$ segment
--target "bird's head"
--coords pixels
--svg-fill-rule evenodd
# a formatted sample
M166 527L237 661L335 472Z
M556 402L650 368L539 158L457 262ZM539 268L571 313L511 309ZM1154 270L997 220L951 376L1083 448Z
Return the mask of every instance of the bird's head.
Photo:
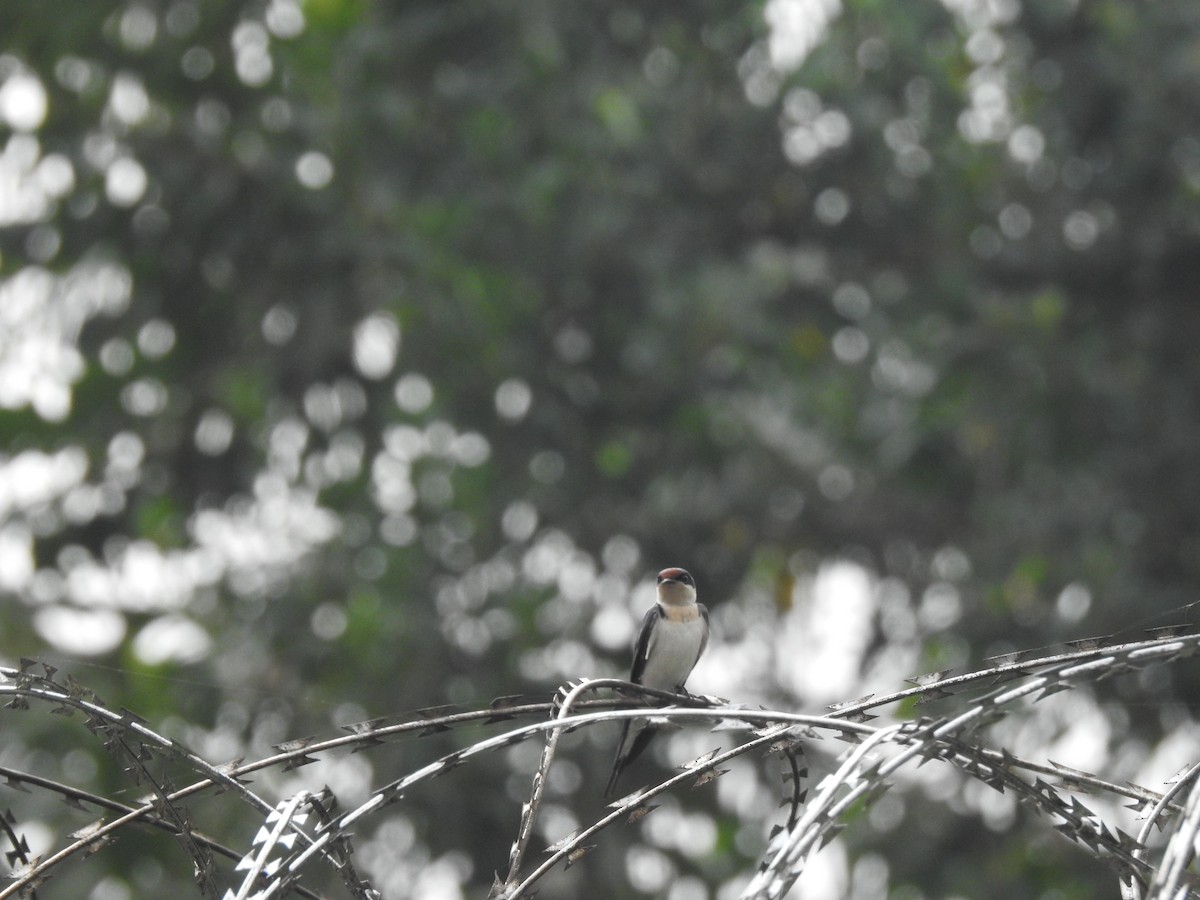
M664 604L674 606L682 606L696 602L697 595L695 582L691 574L681 568L668 568L659 572L657 578L658 598Z

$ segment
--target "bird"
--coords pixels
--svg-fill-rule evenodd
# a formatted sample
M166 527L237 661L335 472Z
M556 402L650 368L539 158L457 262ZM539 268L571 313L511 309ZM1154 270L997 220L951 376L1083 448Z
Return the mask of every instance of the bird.
M659 690L685 693L685 682L706 647L709 636L709 618L707 608L698 602L695 582L691 574L682 568L671 567L661 570L657 576L657 602L646 612L633 647L633 659L629 681ZM612 769L604 797L612 796L619 777L626 766L641 754L657 729L643 719L626 719L623 724Z

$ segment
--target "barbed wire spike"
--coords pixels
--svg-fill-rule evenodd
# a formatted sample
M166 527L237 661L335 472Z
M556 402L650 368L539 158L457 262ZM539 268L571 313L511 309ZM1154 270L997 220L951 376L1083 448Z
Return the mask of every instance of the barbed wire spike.
M1153 639L1167 639L1185 636L1190 634L1196 626L1187 624L1170 625L1160 626L1143 629L1144 633L1148 635Z
M1056 680L1048 683L1040 687L1037 696L1033 697L1033 702L1040 702L1055 694L1072 689L1072 685L1064 681Z
M118 711L119 715L119 724L128 726L133 724L142 725L147 723L146 719L123 706L121 706Z
M607 805L609 809L621 809L637 801L642 795L646 793L647 788L643 786L608 804Z
M8 876L11 880L23 881L22 888L24 896L35 896L37 888L42 886L53 876L45 873L30 876L32 872L41 863L41 857L33 857L19 866L12 869Z
M291 739L272 745L274 749L281 753L290 753L304 749L318 741L316 737L310 736L299 738Z
M91 694L91 690L81 683L71 673L67 673L65 680L65 684L68 694L74 699L81 699Z
M284 763L281 771L285 773L318 762L317 758L302 753L301 755L290 758Z
M700 768L712 761L721 751L722 748L717 747L691 760L678 765L677 768L682 771L688 771Z
M30 848L26 838L23 834L13 836L12 840L14 845L13 849L5 852L5 860L11 869L17 861L25 861L29 859Z
M843 710L861 705L867 702L873 698L875 694L871 693L857 699L848 701L843 701L838 703L827 705L826 708L835 715Z
M596 847L596 845L592 844L578 847L567 854L564 869L568 869Z
M809 771L807 767L802 767L794 772L789 769L782 773L782 779L784 783L788 783L794 780L800 780L808 777Z
M626 824L634 824L647 816L660 806L656 804L640 804L631 810L626 820Z
M1008 786L1004 772L991 766L987 773L981 773L979 777L982 782L999 793L1004 794Z
M764 748L761 755L765 757L775 754L782 754L803 753L804 745L801 739L789 736L785 736L779 738Z
M72 832L67 836L74 840L83 840L89 838L105 825L105 819L98 819Z
M1097 681L1104 681L1122 675L1137 671L1137 667L1125 661L1118 659L1098 673L1096 677Z
M1059 763L1051 759L1045 761L1059 773L1064 785L1074 790L1087 793L1093 793L1093 786L1090 782L1095 776L1091 773Z
M934 687L922 692L916 699L916 705L924 705L939 700L955 696L953 692L938 687Z
M352 734L358 739L351 749L351 753L359 753L384 744L385 741L373 733L383 724L383 720L373 720L368 722L353 723L348 725L343 725L342 728Z
M984 662L990 664L995 667L1004 667L1015 664L1034 655L1034 651L1028 650L1016 650L1005 652L984 658Z
M545 850L546 853L553 854L558 852L564 849L572 843L578 837L579 831L575 829L559 840L548 846Z
M1113 636L1110 634L1076 639L1064 642L1063 646L1070 651L1093 651L1112 642Z
M525 695L516 694L497 697L492 700L488 707L496 712L484 721L484 724L491 724L516 718L513 714L504 712L505 710L530 703L532 699Z
M462 753L455 753L443 758L440 762L440 767L433 771L433 777L440 777L445 775L457 768L465 764L466 760Z
M1171 776L1164 780L1164 784L1173 784L1177 783L1183 779L1183 777L1189 773L1193 767L1192 763L1182 767L1181 769Z
M461 711L460 707L453 704L444 704L413 710L412 715L420 718L429 719L441 718Z
M934 683L940 681L949 675L955 669L949 668L943 670L939 670L921 674L904 679L905 682L918 687L924 687Z
M822 833L819 848L822 849L838 836L847 826L839 823L831 825L825 828Z
M238 757L233 760L214 767L216 771L237 785L245 785L250 783L249 779L236 774L244 762L244 757ZM214 795L222 794L230 789L225 782L217 782L213 791Z
M85 858L95 854L108 845L115 841L111 836L105 835L87 842L81 852Z
M860 798L860 802L865 806L870 806L881 796L889 790L892 786L891 782L884 780L879 780L864 791Z
M692 784L693 789L699 788L715 780L723 775L728 773L729 769L710 769L701 773Z
M753 727L743 719L732 717L718 719L708 730L713 733L719 732L738 731L753 731Z
M74 794L65 794L60 798L64 805L82 812L88 812L87 807L84 806L80 797Z

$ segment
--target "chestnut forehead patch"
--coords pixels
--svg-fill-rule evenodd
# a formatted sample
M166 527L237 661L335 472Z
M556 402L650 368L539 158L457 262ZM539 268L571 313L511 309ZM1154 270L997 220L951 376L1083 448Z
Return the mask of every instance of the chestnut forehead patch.
M690 586L695 587L695 583L691 575L686 570L679 568L668 568L659 572L656 582L661 583L668 580L673 580Z

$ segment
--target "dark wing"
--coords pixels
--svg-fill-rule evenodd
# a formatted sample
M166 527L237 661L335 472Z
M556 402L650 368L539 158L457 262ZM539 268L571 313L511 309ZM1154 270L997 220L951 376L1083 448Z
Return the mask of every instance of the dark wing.
M661 605L656 602L647 612L642 621L641 627L635 642L630 678L630 681L636 684L641 684L643 674L648 654L651 637L654 627L664 614Z
M611 773L605 792L606 797L613 795L618 778L627 765L642 753L656 730L640 722L634 724L633 720L625 720L622 726L621 733ZM650 647L652 632L664 613L660 605L656 602L645 614L633 647L633 658L629 680L637 685L641 683ZM636 730L631 740L630 738L631 724Z
M610 772L610 776L604 792L604 797L611 797L614 792L618 779L625 766L625 747L630 720L626 720L622 725L621 732L614 761Z
M657 731L655 727L641 721L625 720L622 726L621 734L610 775L605 790L604 797L612 797L618 780L626 767L642 753Z
M626 720L622 728L621 736L611 772L605 790L604 797L611 797L615 791L620 776L628 765L640 756L656 733L657 729L641 722L634 723L633 720ZM637 729L632 738L629 737L631 726Z

